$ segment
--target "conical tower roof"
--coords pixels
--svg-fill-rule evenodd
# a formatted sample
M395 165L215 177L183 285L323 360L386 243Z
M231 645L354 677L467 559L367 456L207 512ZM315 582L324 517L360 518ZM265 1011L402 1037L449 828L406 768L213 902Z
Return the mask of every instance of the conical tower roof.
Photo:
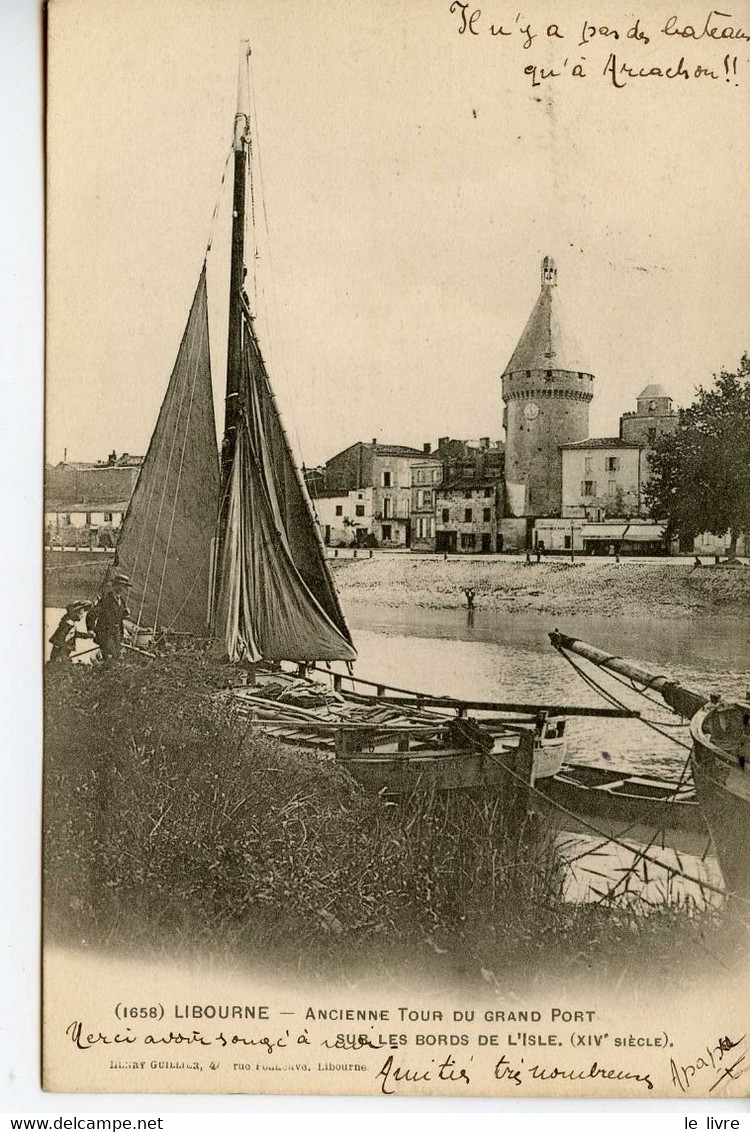
M671 394L668 393L660 383L650 383L638 395L636 400L640 400L650 398L672 399Z
M553 258L545 255L541 265L541 291L514 352L505 369L504 374L530 370L558 370L591 373L591 369L586 365L561 310L557 280L557 272Z

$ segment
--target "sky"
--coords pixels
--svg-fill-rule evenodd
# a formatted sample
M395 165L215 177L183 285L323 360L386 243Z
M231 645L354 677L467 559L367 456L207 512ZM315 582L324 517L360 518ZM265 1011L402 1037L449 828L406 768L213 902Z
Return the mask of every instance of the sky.
M747 130L750 107L750 52L744 40L657 35L672 7L643 8L648 45L626 36L639 12L625 4L535 3L522 9L489 1L463 35L461 9L442 0L332 0L314 5L295 0L263 5L256 0L127 0L54 0L50 20L47 271L47 460L97 460L112 450L144 453L180 341L218 199L208 277L216 408L220 420L225 347L230 201L219 185L231 142L239 38L251 40L256 168L254 184L257 253L248 286L282 415L300 461L315 465L359 439L416 445L444 436L502 438L501 376L539 292L541 257L554 255L567 327L596 378L590 435L612 435L646 383L660 381L681 405L721 367L733 369L750 343L747 314L750 281ZM691 78L620 78L621 88L603 71L614 49L618 64L665 68L683 57ZM678 18L701 29L709 8L687 2ZM534 84L528 66L560 68L563 74ZM717 79L692 77L696 65L713 69ZM490 34L489 23L511 29L512 35ZM569 76L575 62L588 69L584 78ZM522 25L538 35L525 49ZM564 40L544 34L554 20ZM597 32L583 31L584 12Z

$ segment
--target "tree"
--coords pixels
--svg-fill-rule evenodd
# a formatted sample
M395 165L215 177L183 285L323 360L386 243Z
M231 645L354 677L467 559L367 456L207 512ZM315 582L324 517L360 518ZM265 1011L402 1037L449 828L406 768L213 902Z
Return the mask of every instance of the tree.
M650 457L650 477L644 489L644 498L652 516L667 522L667 537L678 533L691 536L707 531L717 535L730 534L729 556L734 558L739 534L750 530L750 357L745 352L735 373L723 371L715 376L712 388L698 387L694 404L680 412L678 426L673 434L656 437Z

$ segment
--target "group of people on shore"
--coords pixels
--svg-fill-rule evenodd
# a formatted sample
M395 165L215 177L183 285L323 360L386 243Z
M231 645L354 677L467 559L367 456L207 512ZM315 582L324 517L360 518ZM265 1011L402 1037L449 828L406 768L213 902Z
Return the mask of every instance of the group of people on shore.
M121 655L126 621L131 617L127 603L128 593L131 584L128 576L117 571L111 577L101 597L94 603L87 601L74 601L68 605L54 632L49 639L52 647L49 663L72 663L79 639L91 639L99 650L103 661L108 664L117 661Z

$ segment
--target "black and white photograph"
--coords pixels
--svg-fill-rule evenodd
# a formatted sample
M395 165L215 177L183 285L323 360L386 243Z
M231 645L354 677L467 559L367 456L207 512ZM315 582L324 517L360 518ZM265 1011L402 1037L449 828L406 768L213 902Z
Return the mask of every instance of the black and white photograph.
M750 158L750 12L746 0L719 12L701 3L535 0L519 7L496 0L320 0L52 0L46 11L46 337L44 491L43 1081L50 1092L715 1100L748 1096L750 1053Z

